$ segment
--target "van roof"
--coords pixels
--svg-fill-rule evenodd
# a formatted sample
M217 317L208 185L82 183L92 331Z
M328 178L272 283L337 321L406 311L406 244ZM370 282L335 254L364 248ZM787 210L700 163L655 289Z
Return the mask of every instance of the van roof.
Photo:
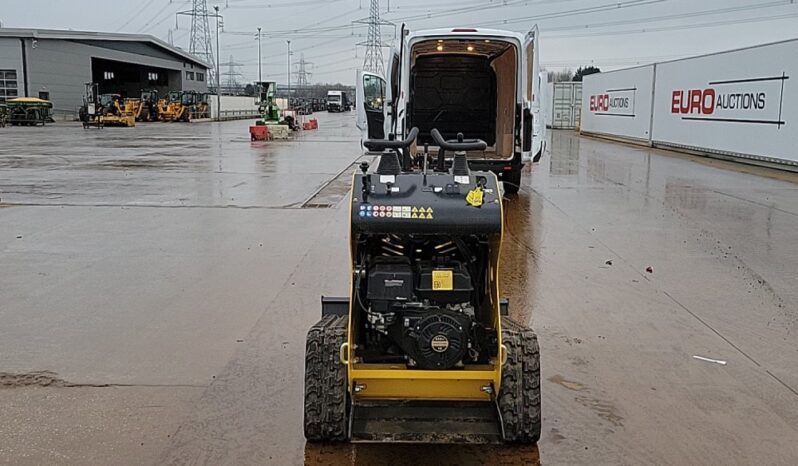
M514 31L492 29L471 27L452 27L450 28L441 28L424 30L412 31L408 34L408 39L411 40L416 38L433 37L450 37L454 36L459 37L467 36L482 37L494 37L510 39L514 39L523 44L525 35Z

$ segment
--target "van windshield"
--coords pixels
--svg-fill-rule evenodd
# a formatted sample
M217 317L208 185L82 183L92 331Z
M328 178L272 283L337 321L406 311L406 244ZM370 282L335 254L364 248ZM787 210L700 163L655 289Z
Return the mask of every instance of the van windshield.
M339 95L332 95L328 96L328 101L333 102L340 102L341 98L341 96Z

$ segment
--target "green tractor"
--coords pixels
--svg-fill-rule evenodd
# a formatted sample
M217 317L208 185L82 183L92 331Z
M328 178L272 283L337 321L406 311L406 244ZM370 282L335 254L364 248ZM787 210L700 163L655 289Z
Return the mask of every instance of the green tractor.
M51 102L46 100L28 97L20 97L7 101L7 119L10 124L16 126L32 126L43 125L54 122L51 113L53 106Z
M275 93L276 89L276 82L257 82L257 102L261 116L261 120L256 121L256 125L265 125L280 124L282 114L281 110L276 103Z

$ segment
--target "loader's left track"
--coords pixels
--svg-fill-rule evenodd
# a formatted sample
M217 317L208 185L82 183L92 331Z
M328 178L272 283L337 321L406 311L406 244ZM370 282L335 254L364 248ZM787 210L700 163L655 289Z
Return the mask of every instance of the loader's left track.
M502 317L502 341L507 350L507 359L502 371L502 384L498 400L498 404L503 418L505 441L509 443L534 444L539 440L541 433L540 355L537 337L533 330L506 317Z
M340 347L346 340L347 316L328 315L324 317L309 330L306 341L305 384L304 399L304 431L306 439L313 442L339 442L348 440L348 415L347 366L340 361Z

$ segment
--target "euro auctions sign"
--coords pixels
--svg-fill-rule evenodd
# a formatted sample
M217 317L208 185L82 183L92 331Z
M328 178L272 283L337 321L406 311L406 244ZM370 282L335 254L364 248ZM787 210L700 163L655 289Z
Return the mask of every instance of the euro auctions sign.
M760 124L781 126L785 124L783 116L784 106L784 86L789 77L783 71L780 75L760 77L746 77L734 79L709 81L705 87L688 89L679 88L672 90L669 96L671 114L678 115L682 120L699 121L731 122L745 124Z
M635 104L636 88L626 88L624 89L610 89L598 94L589 96L589 111L597 115L635 117Z

